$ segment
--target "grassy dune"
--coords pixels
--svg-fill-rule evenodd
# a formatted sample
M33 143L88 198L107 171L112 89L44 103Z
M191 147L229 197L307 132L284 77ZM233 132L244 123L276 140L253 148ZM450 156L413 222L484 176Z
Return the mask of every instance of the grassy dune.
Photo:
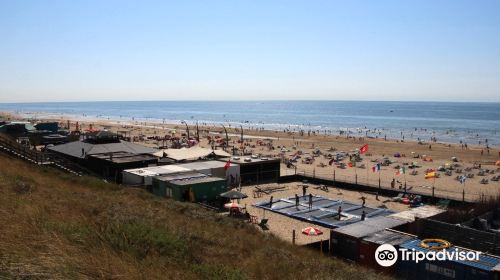
M158 198L142 190L126 189L91 177L76 178L49 168L39 168L0 154L0 279L92 279L96 278L117 279L299 279L307 278L327 279L361 279L382 278L378 274L333 258L323 257L313 251L293 246L242 222L224 218L194 205Z

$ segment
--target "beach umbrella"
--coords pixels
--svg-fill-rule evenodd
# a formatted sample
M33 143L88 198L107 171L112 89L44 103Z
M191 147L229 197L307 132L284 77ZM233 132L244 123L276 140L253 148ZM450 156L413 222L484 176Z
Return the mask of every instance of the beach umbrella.
M235 190L232 190L221 194L219 195L224 198L235 199L241 199L249 197L245 194Z
M241 208L241 207L238 203L234 202L232 202L230 203L224 204L224 208L231 209L237 208Z
M309 236L318 236L323 234L323 233L320 229L313 227L307 227L303 229L302 228L302 233Z

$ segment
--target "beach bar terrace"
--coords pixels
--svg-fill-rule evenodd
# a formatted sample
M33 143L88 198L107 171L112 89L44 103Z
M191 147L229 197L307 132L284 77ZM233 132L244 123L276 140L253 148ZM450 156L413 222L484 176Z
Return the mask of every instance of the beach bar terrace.
M272 158L260 157L253 156L242 158L238 157L234 157L229 160L231 165L235 164L239 166L240 177L241 185L252 185L268 183L276 183L280 178L280 159L276 158ZM222 161L227 162L225 159Z
M386 216L395 212L387 209L364 206L346 201L327 198L320 196L312 196L312 204L309 208L309 196L299 196L299 203L297 206L295 197L282 198L273 202L269 201L257 203L253 206L271 211L297 219L329 228L336 228L361 221L363 211L365 214L365 218L368 219L378 216ZM339 206L341 210L341 215L340 220L338 214Z

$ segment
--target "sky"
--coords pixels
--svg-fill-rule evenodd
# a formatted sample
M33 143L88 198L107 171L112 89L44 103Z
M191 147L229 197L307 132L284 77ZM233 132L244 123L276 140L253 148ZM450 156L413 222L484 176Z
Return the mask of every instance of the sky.
M145 100L356 100L477 101L500 102L500 1L423 0L417 1L333 1L254 0L206 1L116 1L0 0L0 102Z

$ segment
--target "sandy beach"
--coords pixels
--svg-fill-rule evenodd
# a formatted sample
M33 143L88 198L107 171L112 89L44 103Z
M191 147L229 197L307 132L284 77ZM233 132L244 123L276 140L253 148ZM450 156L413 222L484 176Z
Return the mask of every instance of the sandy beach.
M257 129L249 130L244 129L244 139L247 144L245 152L289 159L300 150L301 156L291 169L282 163L281 175L299 173L326 178L333 180L334 172L336 180L354 182L357 175L357 183L378 186L379 176L382 188L391 188L391 181L395 179L395 188L406 185L408 190L430 194L434 185L436 195L458 199L462 199L464 190L466 199L481 199L481 196L498 195L500 185L498 181L492 181L491 178L500 174L495 162L499 160L500 150L496 147L491 147L488 151L484 146L468 145L467 149L460 144L438 143L426 143L420 144L414 141L405 141L390 139L380 139L312 134L300 135L296 133L261 130ZM78 120L80 129L87 129L91 124L96 129L105 129L123 134L135 141L151 147L161 146L167 142L153 139L170 135L179 136L186 131L184 124L165 124L153 122L142 122L106 120L86 120L70 119L70 129L75 129ZM336 151L351 152L366 144L369 146L368 152L362 155L362 161L357 163L355 167L340 168L334 165L330 167L328 154L333 154L332 149ZM206 136L217 134L224 138L222 126L200 126L200 146L209 147ZM453 163L458 166L448 175L439 171L440 177L435 179L424 179L426 169L436 169ZM226 127L230 138L230 144L239 147L238 141L241 131L237 128ZM373 172L372 167L385 157L393 163L387 166L382 166L380 172ZM47 118L43 121L58 121L63 127L67 126L68 118L62 116L57 118ZM455 177L464 174L474 174L474 178L468 178L463 185ZM405 167L405 174L396 175L398 167ZM190 124L190 136L195 136L196 127ZM406 165L414 162L419 167L411 169ZM313 159L312 163L306 163L302 160L309 157ZM486 174L480 177L479 163ZM489 179L487 184L480 184L481 179ZM10 119L19 119L19 116L9 115ZM319 151L320 155L313 155L313 151ZM410 175L413 170L417 171L417 175ZM452 157L456 157L457 162L452 162ZM457 169L461 169L463 173L457 173ZM397 152L401 157L394 157Z

